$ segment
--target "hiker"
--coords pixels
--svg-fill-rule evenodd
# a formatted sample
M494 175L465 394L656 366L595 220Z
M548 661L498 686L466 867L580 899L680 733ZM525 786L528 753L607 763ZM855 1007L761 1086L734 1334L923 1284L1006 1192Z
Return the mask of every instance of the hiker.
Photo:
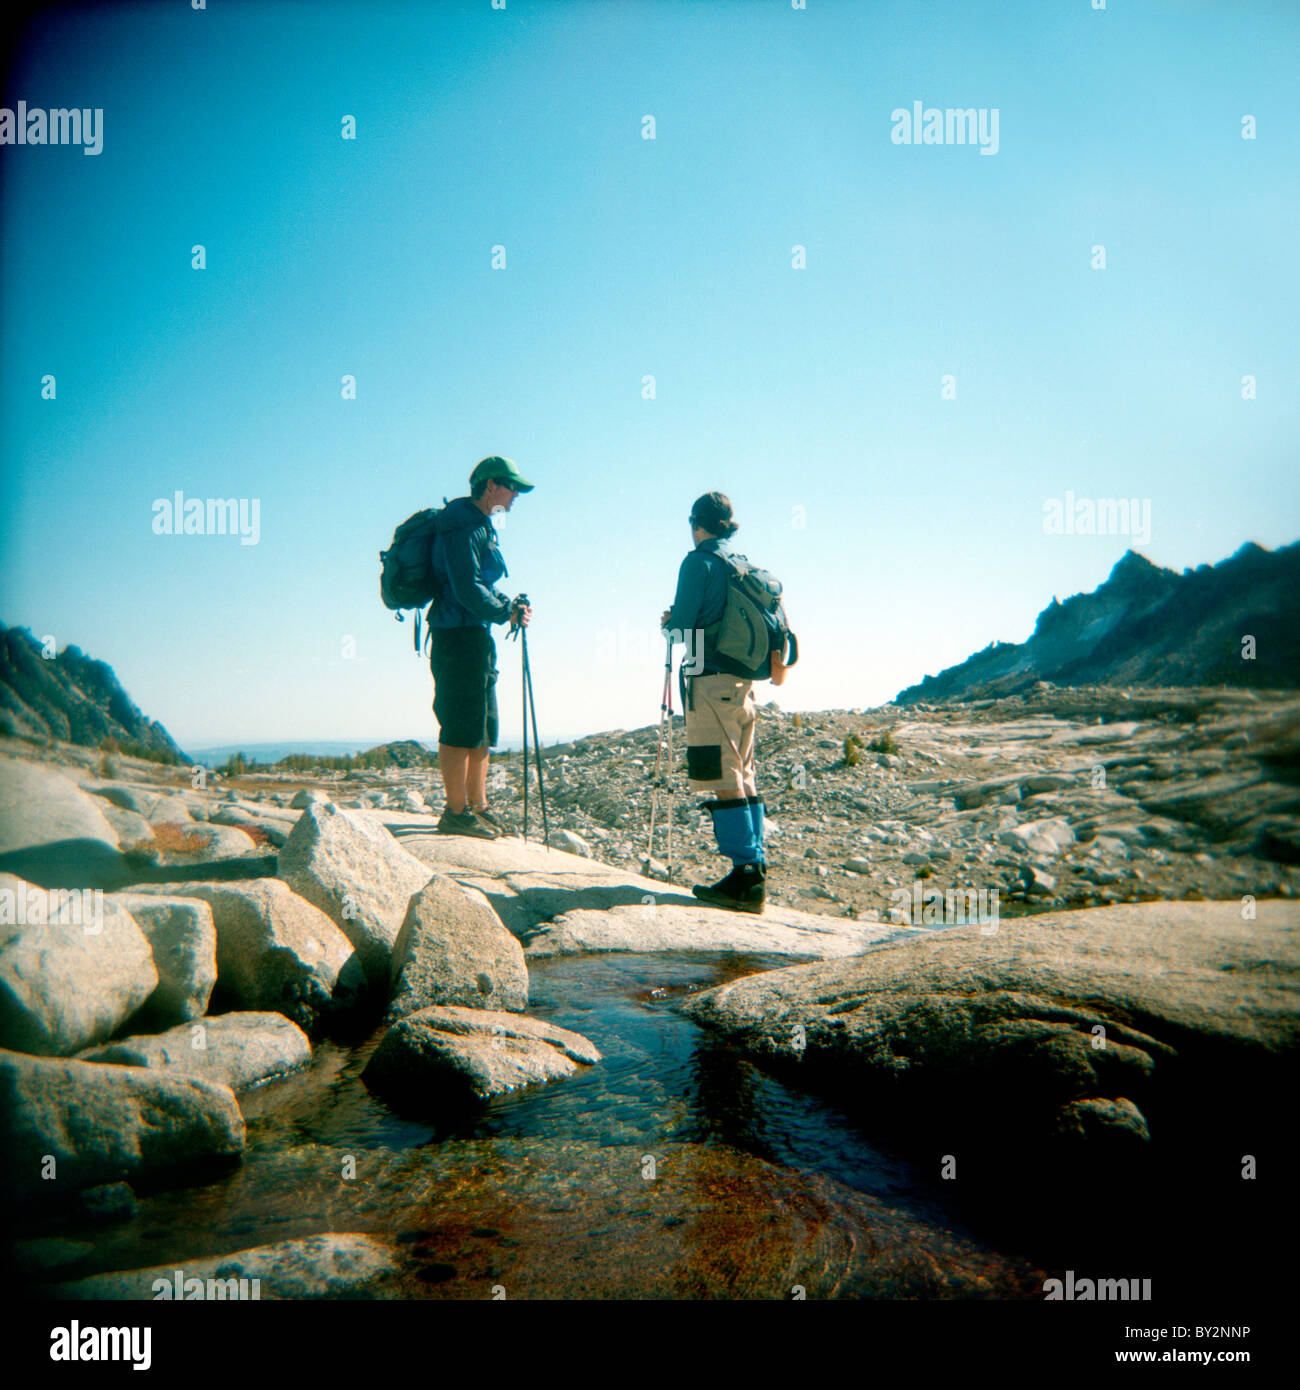
M693 886L694 896L709 904L754 913L763 912L765 893L764 804L756 792L755 761L756 704L751 671L716 651L716 639L727 602L728 568L721 556L730 553L729 539L738 529L729 499L721 492L710 492L695 500L689 519L694 548L681 563L673 606L662 615L661 624L672 642L684 641L695 661L682 665L682 690L687 736L687 770L691 792L712 793L715 799L707 804L720 853L732 861L732 871L716 884Z
M430 665L435 685L433 709L439 725L439 763L445 791L445 805L436 829L440 832L494 839L505 827L488 808L486 782L490 747L499 740L495 648L489 625L509 621L512 626L528 627L532 607L514 603L494 586L508 574L490 517L497 511L509 511L518 494L531 491L534 485L520 476L511 460L496 455L483 459L470 474L470 495L452 500L438 515L432 547L432 565L439 593L429 611Z

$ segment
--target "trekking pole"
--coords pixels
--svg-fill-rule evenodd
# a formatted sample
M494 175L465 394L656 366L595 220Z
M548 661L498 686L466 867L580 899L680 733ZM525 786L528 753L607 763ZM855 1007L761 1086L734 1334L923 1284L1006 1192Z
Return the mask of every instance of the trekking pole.
M666 671L664 687L661 691L661 712L656 741L656 759L652 784L652 798L645 866L648 871L653 856L655 824L657 817L658 800L661 783L664 748L664 712L666 708L668 675Z
M667 794L669 823L667 837L668 842L667 881L671 883L673 874L672 855L672 820L671 781L665 781L665 741L667 745L669 778L671 773L672 750L671 701L672 659L672 645L670 637L666 645L666 653L664 682L661 694L661 715L657 738L657 747L646 863L647 870L653 856L655 824L657 817L658 800L661 787ZM669 722L665 734L665 718Z
M674 829L675 813L673 771L674 746L671 665L671 643L669 643L668 678L666 684L667 726L666 789L668 831L667 832L667 883L673 884L675 870L674 853Z
M528 829L528 700L529 692L526 647L525 641L521 663L521 707L523 771L523 838L527 841ZM522 625L518 620L519 609L527 605L526 595L519 595L512 602L507 640L517 640L523 630Z
M549 825L545 799L544 780L528 649L526 629L518 619L518 611L528 606L527 595L520 594L513 602L508 639L521 639L521 692L523 739L523 838L528 838L528 734L531 715L533 741L543 825L544 843L549 850Z
M528 836L528 734L526 669L521 665L521 688L523 776L523 837L526 842ZM515 626L509 636L516 637L522 628Z
M527 700L527 710L531 714L534 754L538 783L538 793L543 823L544 843L549 850L549 831L545 795L541 748L537 728L535 698L533 690L526 629L521 627L522 662Z

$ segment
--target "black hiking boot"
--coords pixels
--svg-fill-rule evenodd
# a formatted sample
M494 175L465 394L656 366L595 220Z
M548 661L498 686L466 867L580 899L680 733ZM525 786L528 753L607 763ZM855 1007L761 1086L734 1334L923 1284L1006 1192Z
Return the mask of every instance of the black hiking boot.
M708 904L732 910L760 914L764 911L765 893L765 881L764 866L760 864L736 865L729 875L714 885L696 885L691 889L695 897Z
M435 828L435 833L490 839L497 839L497 831L467 808L464 812L455 813L449 807L445 807Z
M494 812L487 807L473 809L473 814L499 834L509 833L514 827L499 814Z

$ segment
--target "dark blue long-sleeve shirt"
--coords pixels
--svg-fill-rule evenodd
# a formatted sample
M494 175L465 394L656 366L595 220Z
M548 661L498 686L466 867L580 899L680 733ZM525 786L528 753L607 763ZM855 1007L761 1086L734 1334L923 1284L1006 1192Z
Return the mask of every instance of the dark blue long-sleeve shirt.
M707 538L684 557L679 570L676 592L665 628L675 642L685 642L686 650L682 670L687 671L686 662L692 662L692 674L715 674L727 665L708 650L704 632L720 621L726 607L727 583L726 564L717 557L732 552L727 541Z
M432 547L432 564L439 588L439 597L428 613L430 625L441 628L488 625L508 620L511 600L494 587L508 572L497 543L496 531L490 520L470 498L464 497L451 501L440 515Z
M727 542L716 539L707 539L684 557L679 570L676 593L666 626L668 630L682 633L711 626L721 620L726 604L727 581L725 565L712 557L720 553L731 553Z

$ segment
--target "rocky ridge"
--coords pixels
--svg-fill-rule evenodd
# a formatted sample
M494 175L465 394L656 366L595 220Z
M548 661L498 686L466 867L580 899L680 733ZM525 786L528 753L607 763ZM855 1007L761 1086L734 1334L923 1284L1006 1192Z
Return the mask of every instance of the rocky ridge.
M109 664L89 658L77 646L69 646L49 657L27 628L9 628L0 622L0 734L7 736L46 737L76 744L99 747L107 741L125 751L168 762L181 762L185 756L162 725L144 716L128 697Z
M1126 552L1097 590L1052 603L1039 614L1032 636L1022 644L995 642L965 661L900 692L899 704L942 699L995 697L1021 693L1041 679L1072 685L1202 686L1222 683L1237 687L1294 689L1300 682L1300 541L1271 552L1251 542L1217 565L1204 565L1178 573L1156 566L1132 549Z

